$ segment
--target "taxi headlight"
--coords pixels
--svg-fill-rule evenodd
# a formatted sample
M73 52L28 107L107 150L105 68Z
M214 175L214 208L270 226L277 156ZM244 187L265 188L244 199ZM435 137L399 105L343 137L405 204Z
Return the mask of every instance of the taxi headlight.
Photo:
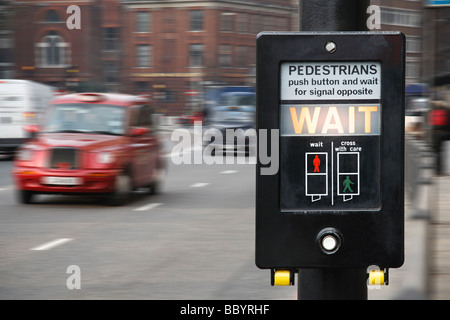
M97 154L97 162L101 164L108 164L113 162L114 160L114 156L112 152L101 152Z

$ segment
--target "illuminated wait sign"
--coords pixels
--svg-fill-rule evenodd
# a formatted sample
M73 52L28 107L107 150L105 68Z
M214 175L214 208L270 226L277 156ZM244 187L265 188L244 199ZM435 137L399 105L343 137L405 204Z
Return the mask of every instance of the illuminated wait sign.
M303 105L295 104L281 104L281 115L280 129L282 136L311 135L325 136L330 135L380 135L381 127L381 104L338 104L334 105L316 104Z

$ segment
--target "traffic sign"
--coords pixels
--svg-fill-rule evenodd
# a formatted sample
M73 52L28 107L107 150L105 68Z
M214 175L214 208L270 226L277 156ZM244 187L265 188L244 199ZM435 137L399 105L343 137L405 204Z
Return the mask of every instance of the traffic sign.
M401 266L403 262L404 204L403 164L404 124L404 84L405 36L398 32L302 32L280 33L262 32L257 39L257 123L260 133L262 129L278 134L280 139L266 139L271 153L279 152L279 170L273 175L260 174L267 163L259 156L257 163L256 196L256 263L260 268L283 269L338 267L344 268L365 268L374 265L384 268Z

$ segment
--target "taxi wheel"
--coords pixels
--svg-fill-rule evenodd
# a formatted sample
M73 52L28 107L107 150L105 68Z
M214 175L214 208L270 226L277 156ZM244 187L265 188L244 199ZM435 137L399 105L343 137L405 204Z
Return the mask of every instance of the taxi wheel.
M125 204L129 201L131 197L132 187L132 181L130 176L125 172L124 172L116 178L116 183L115 190L107 196L106 200L109 205L116 206L120 206Z
M27 190L18 190L18 198L20 202L21 203L25 204L29 204L33 202L33 199L35 195L35 193L31 191Z

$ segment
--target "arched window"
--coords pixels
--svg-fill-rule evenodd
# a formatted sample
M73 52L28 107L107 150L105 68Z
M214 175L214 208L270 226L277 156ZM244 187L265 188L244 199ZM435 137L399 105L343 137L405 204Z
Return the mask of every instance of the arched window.
M42 38L41 42L36 44L36 62L37 66L42 67L65 67L70 65L70 44L65 42L63 38L55 32L52 31Z
M56 22L60 22L59 16L58 15L55 10L50 9L47 13L45 17L45 22L52 23Z

